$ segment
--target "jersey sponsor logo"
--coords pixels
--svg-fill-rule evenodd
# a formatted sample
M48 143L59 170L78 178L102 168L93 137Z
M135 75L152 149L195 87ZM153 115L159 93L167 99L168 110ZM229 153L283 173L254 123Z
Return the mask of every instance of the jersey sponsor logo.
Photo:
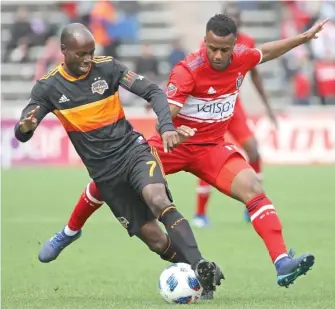
M228 95L206 102L199 98L189 97L188 98L180 111L179 115L180 117L199 122L208 122L208 123L224 121L228 119L233 115L236 99L238 95L238 92Z
M97 93L101 95L109 88L107 82L104 80L100 80L100 79L92 83L91 87L92 91L92 93Z
M230 101L224 102L226 101L220 102L221 101L218 102L202 104L198 104L197 107L198 114L199 113L215 115L217 114L221 116L221 117L229 111L231 110L234 105L235 102L234 101L228 102Z
M117 217L118 220L125 229L128 229L129 223L129 221L124 217Z
M236 80L236 89L238 90L241 86L243 82L243 75L239 75Z
M177 88L174 84L170 83L167 88L166 93L166 94L168 97L172 97L176 94L177 90Z

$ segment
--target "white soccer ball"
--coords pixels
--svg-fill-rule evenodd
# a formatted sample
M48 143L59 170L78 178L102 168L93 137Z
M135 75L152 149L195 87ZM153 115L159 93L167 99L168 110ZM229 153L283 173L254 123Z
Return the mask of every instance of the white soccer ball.
M189 264L183 263L176 263L172 264L163 271L160 276L159 283L159 290L162 297L167 303L174 304L184 304L197 303L200 298L203 289L202 288L194 272Z

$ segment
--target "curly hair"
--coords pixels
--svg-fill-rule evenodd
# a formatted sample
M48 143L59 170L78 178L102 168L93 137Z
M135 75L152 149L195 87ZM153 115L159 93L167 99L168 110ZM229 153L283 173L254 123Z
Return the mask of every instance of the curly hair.
M211 17L207 23L206 28L206 32L211 31L217 36L227 36L233 33L236 37L237 35L237 28L236 24L232 18L225 14L216 14L215 16Z

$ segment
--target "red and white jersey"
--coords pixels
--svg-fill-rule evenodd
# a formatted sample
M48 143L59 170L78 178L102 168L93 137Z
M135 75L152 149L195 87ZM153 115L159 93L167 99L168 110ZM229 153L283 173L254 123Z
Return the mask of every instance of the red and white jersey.
M233 51L231 62L225 70L221 71L215 70L211 67L204 48L190 54L182 61L175 66L170 74L166 90L169 103L182 107L174 122L175 126L185 125L193 128L197 128L197 133L186 141L193 144L216 143L222 142L223 135L226 133L229 121L233 115L237 97L244 78L248 71L261 62L262 58L261 50L255 49L251 49L243 45L237 44Z
M255 42L253 38L248 35L244 33L239 32L237 36L236 44L244 45L250 48L255 48Z

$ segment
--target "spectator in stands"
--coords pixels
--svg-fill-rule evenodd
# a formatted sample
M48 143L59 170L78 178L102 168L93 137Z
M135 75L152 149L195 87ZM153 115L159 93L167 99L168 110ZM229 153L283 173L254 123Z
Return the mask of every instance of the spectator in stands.
M91 26L90 25L90 14L93 8L94 4L93 2L89 1L78 1L77 4L77 18L76 22L82 23L83 24L87 27Z
M4 61L8 61L9 59L16 62L24 62L27 58L27 57L33 34L34 34L30 24L29 13L25 7L20 6L17 10L15 20L12 25L10 29L10 33L11 37L10 41L8 42L5 54Z
M58 5L60 6L60 10L66 15L69 20L70 23L77 21L78 15L77 9L78 3L77 1L64 1L66 2L62 2Z
M179 62L185 58L186 54L184 50L181 45L180 39L175 39L172 44L172 50L168 58L168 60L170 68L171 69Z
M286 79L292 82L293 88L293 103L299 105L308 105L311 94L311 74L310 74L312 67L310 53L307 45L301 45L282 56L281 60L285 71ZM281 26L281 38L284 39L302 32L306 24L310 20L308 15L304 12L300 11L299 7L297 7L293 1L291 1L282 7L282 14L283 18Z
M101 46L102 50L101 54L108 56L112 56L118 59L117 50L118 42L112 37L110 35L108 30L111 24L115 23L117 17L115 8L111 1L107 0L98 0L94 5L91 12L90 17L90 28L95 38L96 43L97 47Z
M35 80L37 80L44 76L48 71L55 67L62 62L64 57L60 50L60 47L59 36L51 36L47 41L42 54L37 61L36 65L35 74Z
M159 74L158 62L157 58L153 55L152 50L150 45L144 45L142 48L142 52L140 57L137 58L135 66L135 71L136 73L144 75L153 81L156 82L158 78Z

